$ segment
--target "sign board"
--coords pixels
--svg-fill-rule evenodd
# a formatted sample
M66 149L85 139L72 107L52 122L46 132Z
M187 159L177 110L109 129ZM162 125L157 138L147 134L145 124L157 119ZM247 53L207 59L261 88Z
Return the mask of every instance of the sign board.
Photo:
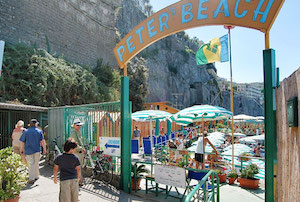
M104 154L110 155L113 156L120 156L120 154L121 142L119 137L99 137L100 149L100 150L104 150Z
M4 49L5 43L4 41L0 41L0 76L1 78L2 69L2 65L4 53Z
M114 53L120 68L124 68L127 62L145 48L155 42L172 34L188 29L202 26L213 25L229 25L245 27L255 29L263 32L268 33L278 13L284 2L284 0L219 0L184 0L173 4L161 10L144 20L129 32L117 45L114 49Z
M156 183L163 184L176 187L185 188L186 188L186 172L184 168L177 167L173 166L161 165L154 165L155 181Z

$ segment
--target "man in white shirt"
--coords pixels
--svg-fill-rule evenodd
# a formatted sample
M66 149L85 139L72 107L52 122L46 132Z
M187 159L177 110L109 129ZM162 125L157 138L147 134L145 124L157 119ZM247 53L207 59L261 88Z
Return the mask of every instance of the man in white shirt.
M214 146L209 140L207 137L207 133L208 132L204 131L204 144L203 141L203 137L199 137L197 141L197 144L195 152L196 168L197 169L199 169L199 164L201 164L201 169L203 169L205 168L204 163L205 158L204 153L204 149L207 143L209 143L216 152L217 155L218 153L218 152Z

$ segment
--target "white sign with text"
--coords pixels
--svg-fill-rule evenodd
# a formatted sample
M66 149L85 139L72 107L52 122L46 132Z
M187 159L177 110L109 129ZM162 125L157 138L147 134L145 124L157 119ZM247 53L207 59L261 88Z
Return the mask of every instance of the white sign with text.
M177 167L173 166L161 165L154 165L155 181L156 183L163 184L176 187L185 188L186 188L186 172L184 168Z
M119 137L99 137L100 149L100 150L104 150L104 154L112 156L120 156L120 150L121 146L120 139Z

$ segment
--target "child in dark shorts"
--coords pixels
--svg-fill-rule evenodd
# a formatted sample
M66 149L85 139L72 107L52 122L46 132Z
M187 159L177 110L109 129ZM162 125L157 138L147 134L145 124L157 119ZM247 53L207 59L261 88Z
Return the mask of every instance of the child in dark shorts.
M76 141L72 138L68 138L64 145L64 153L58 156L54 161L54 167L53 171L54 175L54 183L57 184L57 177L58 169L60 172L60 186L59 201L62 202L77 202L78 200L78 194L80 178L80 162L77 156L74 155L75 149L77 145Z

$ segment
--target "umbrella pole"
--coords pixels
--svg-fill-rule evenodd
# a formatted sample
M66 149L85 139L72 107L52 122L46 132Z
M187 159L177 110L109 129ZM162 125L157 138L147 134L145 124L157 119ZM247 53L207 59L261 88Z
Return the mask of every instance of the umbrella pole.
M152 118L150 118L150 136L151 150L151 176L152 178L153 170L153 166L152 164L153 160L153 155L152 154L153 150L152 152L153 142L152 127Z
M234 27L230 26L226 26L225 28L228 29L229 45L229 50L230 58L229 57L230 64L230 78L231 94L231 103L232 119L232 168L234 171L234 120L233 115L234 117L234 112L233 95L233 91L232 74L232 66L231 49L231 35L230 30Z
M202 116L202 136L203 140L202 138L203 142L202 140L203 144L203 160L202 169L205 169L205 145L204 140L205 142L204 137L204 113Z

